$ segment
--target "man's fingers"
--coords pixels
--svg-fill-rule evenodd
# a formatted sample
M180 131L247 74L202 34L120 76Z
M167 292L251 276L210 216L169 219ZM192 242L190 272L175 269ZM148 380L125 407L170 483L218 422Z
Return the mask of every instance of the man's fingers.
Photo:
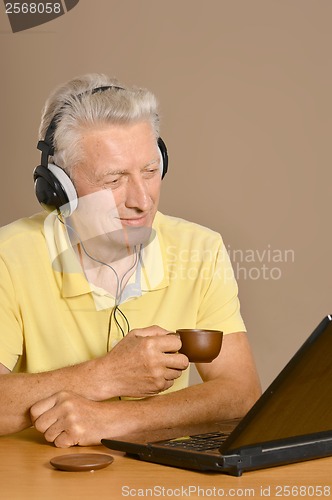
M170 381L174 380L180 377L182 373L182 370L168 369L170 368L166 369L165 374L164 376L165 380Z
M76 440L70 435L65 431L63 431L52 441L54 441L54 445L59 448L66 448L77 445L79 444L78 440Z
M49 397L41 400L34 404L30 409L30 415L32 423L35 424L35 421L42 415L49 410L55 406L56 402L56 397L57 396L53 395Z
M173 332L170 332L156 325L140 329L136 329L131 331L135 336L143 337L158 336L163 336L167 335Z
M177 370L179 370L181 375L181 371L186 369L189 365L189 361L187 357L183 354L177 353L175 354L171 353L167 353L165 358L166 362L166 367L170 369Z
M144 328L144 333L145 334L141 335L142 330L135 331L135 336L137 340L141 342L150 353L154 352L155 349L162 353L176 353L180 350L182 345L180 337L176 334L170 334L170 332L165 333L153 334L146 334L145 330L149 330ZM167 332L164 329L163 332Z

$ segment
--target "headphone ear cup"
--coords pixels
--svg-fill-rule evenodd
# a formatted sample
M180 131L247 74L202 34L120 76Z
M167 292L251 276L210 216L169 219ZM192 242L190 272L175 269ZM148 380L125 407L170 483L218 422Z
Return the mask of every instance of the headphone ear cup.
M162 180L166 174L168 170L168 155L167 148L165 143L162 139L160 136L157 141L161 156L162 160Z
M66 216L71 215L77 207L78 202L76 190L71 180L64 170L57 166L49 163L47 168L40 164L34 171L33 177L34 177L35 194L39 202L45 209L50 211L55 209L60 211Z

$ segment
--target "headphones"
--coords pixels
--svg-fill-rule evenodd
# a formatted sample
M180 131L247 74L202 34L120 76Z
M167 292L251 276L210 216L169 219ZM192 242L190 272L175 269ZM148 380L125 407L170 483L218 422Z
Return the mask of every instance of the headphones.
M36 148L41 151L41 164L35 168L33 173L35 194L40 204L47 210L56 210L64 212L63 208L65 208L65 215L68 216L72 214L77 207L78 203L78 198L75 186L66 172L55 164L49 163L49 157L54 155L54 136L58 121L61 117L61 111L65 106L70 104L65 102L61 109L52 119L47 129L44 140L39 141ZM161 157L161 178L163 179L167 172L168 168L168 155L166 145L160 136L157 142ZM121 87L113 86L103 86L94 89L90 92L93 94L98 92L102 92L108 89L125 90ZM86 92L77 96L78 98Z

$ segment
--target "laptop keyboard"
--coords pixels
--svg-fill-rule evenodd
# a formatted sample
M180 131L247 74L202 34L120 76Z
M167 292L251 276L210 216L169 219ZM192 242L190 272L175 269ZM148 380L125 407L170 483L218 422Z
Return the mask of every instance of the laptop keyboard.
M217 432L208 433L174 439L169 441L163 442L162 445L167 447L174 448L179 448L188 450L201 451L206 451L215 449L219 448L229 435L229 433Z

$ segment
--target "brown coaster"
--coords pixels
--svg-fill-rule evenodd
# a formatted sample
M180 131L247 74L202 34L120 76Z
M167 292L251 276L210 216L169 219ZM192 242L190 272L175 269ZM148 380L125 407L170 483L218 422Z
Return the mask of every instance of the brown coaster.
M50 461L51 465L57 469L65 471L90 471L104 468L111 464L114 459L111 455L96 453L81 453L79 454L70 454L53 457Z

